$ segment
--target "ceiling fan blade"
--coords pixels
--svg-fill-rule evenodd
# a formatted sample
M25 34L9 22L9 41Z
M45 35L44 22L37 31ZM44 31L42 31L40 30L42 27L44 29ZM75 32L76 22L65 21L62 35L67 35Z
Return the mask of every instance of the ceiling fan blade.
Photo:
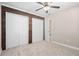
M44 6L45 5L41 2L36 2L38 3Z
M49 6L52 8L60 8L60 6Z
M48 4L48 2L44 2L44 5L47 6Z
M38 10L43 9L43 7L40 8L35 10L36 11L40 11Z

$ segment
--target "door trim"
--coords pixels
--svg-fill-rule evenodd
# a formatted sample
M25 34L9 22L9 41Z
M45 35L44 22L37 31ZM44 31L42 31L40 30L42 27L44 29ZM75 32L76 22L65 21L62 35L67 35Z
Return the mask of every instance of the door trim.
M8 7L2 5L1 8L1 44L2 50L6 50L6 12L9 12L21 15L28 16L29 18L29 34L28 32L29 36L28 42L29 41L28 43L30 43L28 44L32 43L32 18L38 18L42 20L43 20L43 40L45 40L45 21L44 17L39 16L25 12L15 9Z

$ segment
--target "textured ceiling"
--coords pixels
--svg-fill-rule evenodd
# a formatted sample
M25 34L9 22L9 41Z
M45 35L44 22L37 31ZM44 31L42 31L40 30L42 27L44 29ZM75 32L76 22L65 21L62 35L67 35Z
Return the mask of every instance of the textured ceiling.
M60 9L55 9L53 8L49 9L49 13L47 15L43 9L36 12L35 10L41 7L42 5L39 4L35 2L6 2L2 4L6 4L17 8L25 10L38 14L42 16L51 15L55 14L55 13L60 11L61 10L62 10L74 7L75 6L79 6L79 3L77 2L55 2L51 5L56 5L60 6Z

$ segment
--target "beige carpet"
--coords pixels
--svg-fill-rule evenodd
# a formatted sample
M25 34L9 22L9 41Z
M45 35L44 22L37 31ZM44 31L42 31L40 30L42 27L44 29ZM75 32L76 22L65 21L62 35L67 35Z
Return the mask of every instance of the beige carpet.
M42 42L32 43L34 44L24 45L22 46L9 49L6 50L2 52L1 56L79 56L79 51L76 51L76 50L65 47L58 45L49 41L50 42L44 41L40 41Z

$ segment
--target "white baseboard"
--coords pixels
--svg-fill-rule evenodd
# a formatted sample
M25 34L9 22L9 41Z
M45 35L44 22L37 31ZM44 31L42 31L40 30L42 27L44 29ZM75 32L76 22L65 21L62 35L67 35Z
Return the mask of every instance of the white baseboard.
M2 51L0 48L0 56Z
M69 45L61 43L56 41L52 41L52 42L57 44L63 46L76 50L78 50L79 52L79 48L77 47L76 47Z

